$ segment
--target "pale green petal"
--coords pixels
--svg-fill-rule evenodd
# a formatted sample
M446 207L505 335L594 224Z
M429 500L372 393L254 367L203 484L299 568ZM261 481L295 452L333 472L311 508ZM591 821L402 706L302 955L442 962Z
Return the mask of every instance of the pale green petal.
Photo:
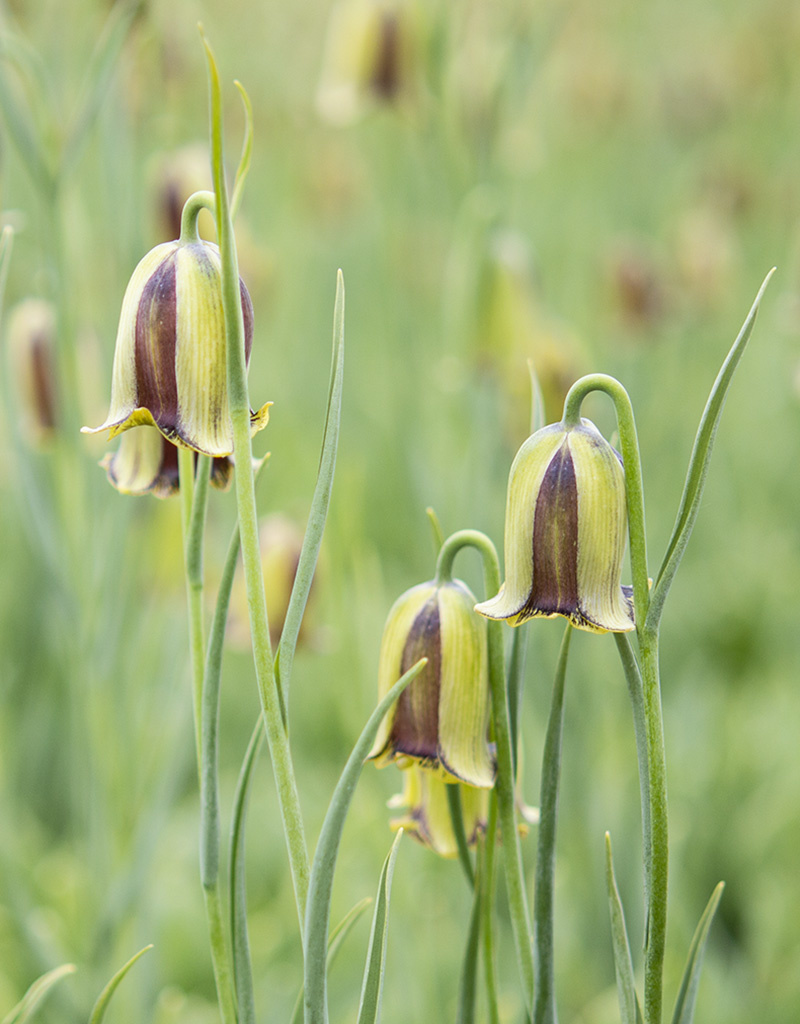
M117 453L106 455L101 464L107 470L110 481L122 494L146 494L152 487L160 472L163 454L163 440L159 430L146 426L123 433Z
M444 769L461 780L473 786L491 788L494 783L494 765L488 749L489 695L487 643L487 625L474 611L475 598L461 580L440 586L438 594L441 643L440 697L439 702L439 755Z
M627 520L624 471L615 451L588 420L582 420L581 426L570 431L569 442L575 471L578 500L578 589L580 612L588 620L589 628L593 625L601 630L621 632L633 630L634 626L628 603L620 586L622 565L627 535Z
M536 500L543 478L552 458L564 439L565 431L561 423L541 429L529 437L519 450L511 468L509 478L504 537L505 581L498 594L493 598L476 605L476 611L490 619L512 619L527 603L532 590L533 568L532 539Z
M379 659L378 678L379 700L383 698L403 674L401 666L404 648L415 619L424 606L435 592L437 588L433 582L427 582L416 586L403 594L395 603L389 613L382 638ZM381 724L372 749L368 757L372 759L377 758L385 751L394 717L394 708L386 716Z
M106 430L112 430L111 437L144 421L133 421L129 419L137 406L137 389L135 359L135 335L137 314L142 293L147 282L162 262L179 247L179 243L175 241L160 244L146 254L137 266L129 282L123 300L118 329L112 373L112 385L110 409L106 421L98 428L82 427L83 433L96 433Z

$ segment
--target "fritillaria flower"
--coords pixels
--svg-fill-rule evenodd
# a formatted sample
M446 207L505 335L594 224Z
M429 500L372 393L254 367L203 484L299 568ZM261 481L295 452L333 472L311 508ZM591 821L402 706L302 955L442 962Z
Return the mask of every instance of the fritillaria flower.
M517 625L535 616L565 616L578 628L596 632L625 632L634 629L631 590L620 585L627 526L625 479L620 457L589 420L583 419L576 426L552 425L535 432L520 448L510 471L505 524L505 582L497 596L476 606L478 613Z
M429 662L403 692L382 723L370 756L382 766L394 760L402 767L414 762L453 780L484 788L493 787L495 770L487 739L489 719L489 695L486 624L474 611L475 598L463 582L456 580L440 583L430 582L413 588L400 597L391 610L383 634L379 663L379 692L382 697L400 677L424 656Z
M197 239L160 244L145 256L135 270L124 297L116 344L112 378L111 407L106 421L98 428L82 428L91 433L108 430L111 438L131 428L143 425L156 426L167 440L217 458L233 453L233 431L228 405L225 325L222 302L220 257L217 246ZM245 285L239 281L245 332L245 352L249 359L253 325L252 304ZM268 405L250 415L253 433L267 425Z
M390 822L392 829L402 828L416 839L443 857L454 858L458 853L458 846L452 824L446 786L458 785L465 836L469 847L475 845L480 834L485 832L488 806L488 790L446 781L438 774L421 769L417 764L412 763L403 772L404 790L389 801L389 807L404 812Z
M26 298L19 303L10 311L7 336L12 376L21 415L23 419L22 432L36 445L45 445L52 437L56 428L55 363L54 343L56 326L55 310L51 302L36 298Z
M106 470L110 483L123 494L137 495L150 494L159 498L167 498L177 493L179 488L178 448L153 427L145 425L125 432L121 435L120 444L116 452L107 454L100 463ZM228 490L232 477L233 463L229 457L213 458L210 480L211 484L219 490Z

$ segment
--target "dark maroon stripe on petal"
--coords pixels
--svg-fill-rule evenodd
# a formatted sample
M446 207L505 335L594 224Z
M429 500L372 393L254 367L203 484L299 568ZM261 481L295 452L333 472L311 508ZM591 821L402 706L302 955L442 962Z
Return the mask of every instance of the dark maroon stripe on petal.
M381 99L389 101L395 98L400 86L400 28L397 15L388 11L382 13L379 29L379 35L376 55L370 83L371 89Z
M135 330L135 361L137 388L137 405L148 409L159 427L175 430L178 422L178 398L175 355L176 343L176 258L173 252L158 266L145 285L138 306Z
M37 422L45 430L54 429L56 424L54 392L53 385L54 381L52 352L50 339L46 335L38 334L32 340L31 353L34 399L36 406Z
M530 614L572 614L578 610L577 574L578 535L578 504L575 471L569 445L566 439L553 457L546 471L537 496L534 518L533 539L533 583L531 595L525 610Z
M401 660L401 674L405 673L422 657L429 658L428 664L400 696L392 728L390 743L395 751L422 758L435 760L437 756L441 654L441 640L438 599L435 593L418 614L409 633Z

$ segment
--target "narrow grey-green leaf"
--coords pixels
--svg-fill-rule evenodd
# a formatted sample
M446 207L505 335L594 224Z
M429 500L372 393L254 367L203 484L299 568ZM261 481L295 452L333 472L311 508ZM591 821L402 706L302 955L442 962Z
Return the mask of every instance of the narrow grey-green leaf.
M672 1024L692 1024L693 1020L703 958L711 924L724 888L724 882L720 882L716 887L700 919L692 940L672 1019Z
M366 897L354 906L332 931L329 937L326 964L326 969L330 970L342 945L356 923L373 901L371 897ZM301 1024L303 1013L303 1001L304 989L301 988L291 1017L290 1024Z
M611 923L612 938L621 1020L622 1024L640 1024L642 1017L635 986L634 974L623 909L614 873L610 833L605 832L606 858L606 876Z
M384 977L391 887L395 861L403 833L402 827L398 832L382 868L373 916L369 947L361 993L357 1024L375 1024L379 1021Z
M117 988L132 966L148 951L154 947L150 943L134 955L112 978L100 994L89 1019L89 1024L101 1024L109 1004Z
M136 16L143 6L143 0L117 0L109 14L89 63L76 113L66 139L59 173L65 176L71 171L78 159L89 132L93 125L108 90L117 60Z
M685 550L697 516L707 474L712 448L723 407L735 372L751 334L762 297L775 268L765 278L737 338L723 363L709 395L696 435L675 525L651 595L650 605L644 629L654 631L658 624L666 597Z
M543 394L533 360L529 359L528 364L531 386L531 414L530 425L531 433L534 433L545 426L545 411Z
M244 757L235 793L231 827L229 867L230 917L230 927L232 946L232 961L240 1024L252 1024L255 1020L255 1011L248 929L246 896L245 841L247 808L254 766L264 738L263 717L259 715Z
M2 1020L1 1024L22 1024L29 1019L33 1012L52 986L64 977L75 972L76 968L73 964L65 964L48 972L33 982L19 1003Z
M338 270L334 313L332 359L328 399L318 474L307 525L276 658L275 668L285 712L294 655L303 615L311 588L329 507L338 446L342 396L344 361L344 332L345 294L343 274Z
M245 182L250 167L252 152L254 129L253 109L249 96L243 86L238 80L234 83L239 92L243 103L245 115L245 131L242 151L235 178L231 202L231 219L235 218L241 203L241 199Z
M353 749L337 784L322 826L311 869L306 912L304 948L305 1024L324 1024L327 1020L326 948L333 878L339 846L346 817L362 768L384 716L406 687L428 663L424 657L400 678L380 702L370 717Z

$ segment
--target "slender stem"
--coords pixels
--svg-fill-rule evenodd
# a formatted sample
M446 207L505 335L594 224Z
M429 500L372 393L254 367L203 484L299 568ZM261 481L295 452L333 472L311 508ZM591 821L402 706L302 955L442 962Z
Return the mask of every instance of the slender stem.
M447 784L446 789L451 825L455 838L458 851L458 857L463 869L468 883L473 890L475 886L475 874L469 852L467 838L465 834L461 800L460 784Z
M652 837L650 817L650 792L647 725L642 676L627 634L615 633L614 635L627 683L632 709L639 775L641 803L644 873L645 933L644 949L648 943L652 862Z
M648 581L643 488L640 456L634 415L629 396L624 388L615 378L602 374L594 374L582 378L574 384L566 396L563 417L564 425L569 428L579 425L581 403L591 391L601 391L607 394L614 403L620 438L620 445L625 477L634 597L635 622L640 625L644 624L649 605L649 585Z
M499 1024L498 995L494 946L494 903L496 888L495 857L498 813L495 793L490 795L486 834L481 850L481 907L485 976L489 1024Z
M205 804L209 787L208 776L213 773L212 793L216 793L216 743L209 744L204 712L205 648L203 610L203 570L202 555L211 459L200 456L195 480L195 452L181 447L178 454L187 593L189 608L190 641L195 734L201 794ZM216 872L209 873L206 858L201 855L201 880L203 887L215 981L223 1024L236 1024L236 1012L233 994L233 981ZM207 815L203 814L201 851L208 846L205 836L208 826ZM215 721L210 730L215 739L216 725Z
M660 688L657 633L643 633L639 637L644 696L648 759L649 810L652 841L650 851L650 893L645 961L645 1024L661 1024L662 1011L663 969L666 939L668 883L668 819L665 752Z
M557 816L564 710L564 691L568 654L573 628L568 624L563 639L554 684L552 701L543 754L540 803L540 820L534 890L534 962L536 970L536 982L533 1024L556 1024L557 1018L554 965L554 892Z
M503 844L506 884L513 932L526 1005L529 1010L533 1003L534 975L532 944L521 851L516 815L514 777L507 693L502 622L489 620L487 625L490 693L497 762L497 775L495 787ZM470 546L478 549L483 561L485 592L493 595L499 591L501 582L497 553L490 539L478 531L466 530L452 535L443 545L437 562L436 579L438 584L451 578L454 557L463 547Z
M224 179L220 83L212 52L204 38L209 68L212 135L212 164L216 203L216 218L221 260L223 304L226 331L229 404L234 439L236 494L254 657L259 694L287 845L301 936L304 927L309 878L309 862L303 822L287 733L283 723L282 703L274 671L259 545L250 428L250 408L246 372L243 316L241 304L237 254L230 215L227 187Z

